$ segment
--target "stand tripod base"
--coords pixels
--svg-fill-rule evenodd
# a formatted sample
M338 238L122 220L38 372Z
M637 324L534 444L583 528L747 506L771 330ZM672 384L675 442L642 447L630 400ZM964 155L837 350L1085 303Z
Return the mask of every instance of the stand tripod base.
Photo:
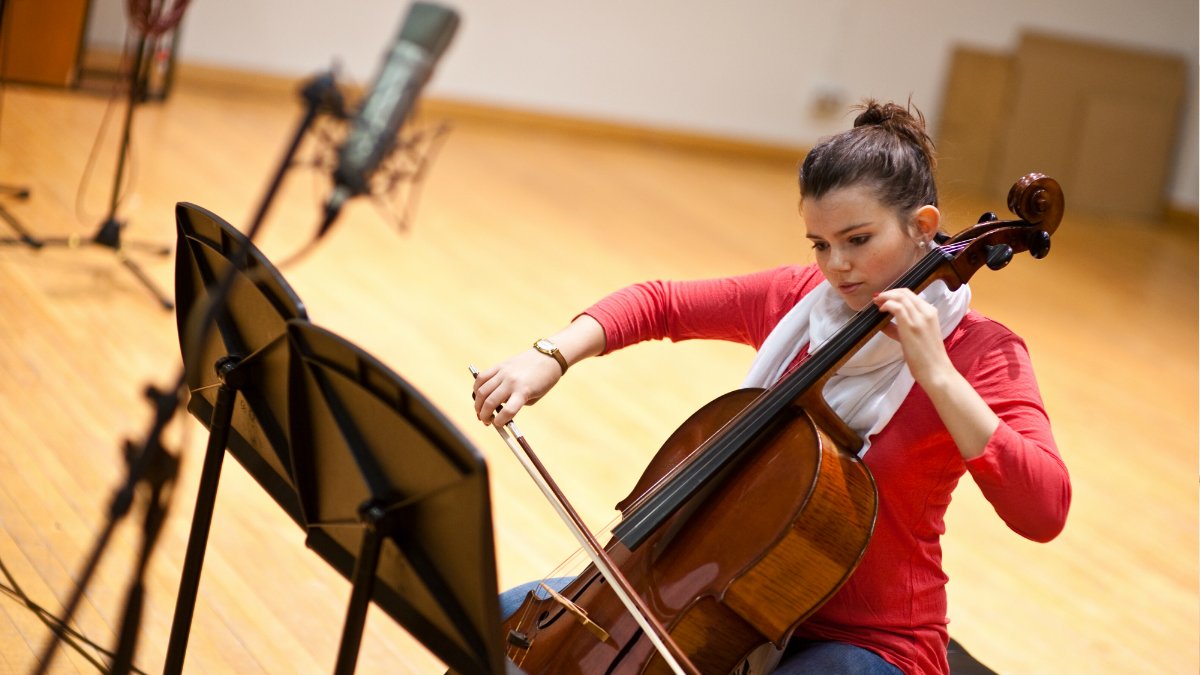
M113 218L109 218L101 226L97 234L88 240L75 235L63 238L50 238L39 240L34 239L30 245L39 249L45 246L64 246L70 248L79 248L85 245L98 245L113 250L119 260L155 298L162 307L168 311L174 309L174 302L162 291L157 286L137 263L126 255L126 249L137 248L156 255L165 256L171 253L170 247L155 244L139 242L123 242L120 237L121 223ZM0 217L5 217L2 208L0 206Z
M0 243L9 244L24 244L35 249L40 249L44 244L44 242L32 236L15 217L12 213L7 210L3 205L0 205L0 216L18 235L18 239L8 239L0 240ZM22 192L14 192L20 199L28 196L28 191Z
M30 195L30 191L28 187L18 186L0 185L0 194L15 196L18 199L27 199Z
M36 249L41 248L44 242L32 236L27 229L23 227L13 214L0 204L0 217L19 235L19 239L6 239L0 240L1 244L24 244ZM8 185L0 185L0 195L11 196L22 201L30 197L30 189L24 186Z
M118 259L151 293L162 307L168 311L174 309L174 302L166 296L135 262L125 254L125 249L136 248L156 255L165 256L170 255L171 247L149 243L133 242L122 242L120 234L122 224L111 216L102 224L94 237L85 239L77 235L53 238L39 238L30 233L10 211L0 203L0 216L18 236L12 239L0 239L0 245L25 245L35 250L39 250L48 245L76 248L91 244L105 247L114 251ZM0 185L0 194L10 195L23 200L28 198L31 192L26 187Z
M0 214L20 235L20 242L38 250L46 245L64 245L75 249L84 243L95 244L109 248L115 251L120 262L153 294L160 305L167 310L173 310L174 304L153 282L136 263L124 255L127 245L123 246L120 239L121 224L115 219L127 156L129 151L133 113L142 95L140 78L148 37L144 32L137 42L133 63L129 72L128 103L126 108L121 142L111 194L109 215L94 237L86 241L73 236L65 239L37 239L21 228L7 212ZM171 251L169 247L141 245L160 255L168 255ZM6 191L20 198L28 197L28 191L19 188Z

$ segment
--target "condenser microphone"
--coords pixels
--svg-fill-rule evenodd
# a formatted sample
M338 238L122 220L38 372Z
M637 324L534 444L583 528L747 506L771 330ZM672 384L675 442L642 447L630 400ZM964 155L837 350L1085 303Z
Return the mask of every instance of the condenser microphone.
M399 129L410 114L421 90L431 75L435 64L450 43L459 23L458 15L452 10L432 3L416 2L409 8L394 44L386 55L372 87L352 123L344 143L338 153L337 165L333 175L334 189L325 205L323 221L317 235L322 237L336 219L343 204L352 197L370 192L370 178L381 162L393 149Z

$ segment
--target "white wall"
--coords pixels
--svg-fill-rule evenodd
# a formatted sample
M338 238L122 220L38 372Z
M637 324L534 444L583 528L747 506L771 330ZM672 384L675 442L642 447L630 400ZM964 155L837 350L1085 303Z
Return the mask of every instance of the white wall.
M1183 55L1191 64L1190 88L1169 199L1177 206L1196 210L1198 199L1197 43L1200 25L1196 0L911 0L901 3L884 0L743 0L441 0L459 11L464 21L426 94L648 126L803 146L848 125L845 116L825 117L813 113L816 97L830 91L849 103L866 96L904 100L911 96L937 130L943 84L953 45L964 44L1004 51L1014 49L1022 30L1033 29ZM410 3L398 0L198 0L189 6L181 32L181 60L289 75L309 75L339 62L347 79L368 84ZM94 0L88 38L95 44L120 45L125 3L120 0Z

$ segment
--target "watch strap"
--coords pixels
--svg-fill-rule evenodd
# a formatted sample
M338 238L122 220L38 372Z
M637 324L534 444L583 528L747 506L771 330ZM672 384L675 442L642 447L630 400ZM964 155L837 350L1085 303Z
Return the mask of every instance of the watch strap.
M535 341L533 346L537 351L553 358L559 365L564 375L568 368L568 364L564 356L555 344L547 339L543 338Z

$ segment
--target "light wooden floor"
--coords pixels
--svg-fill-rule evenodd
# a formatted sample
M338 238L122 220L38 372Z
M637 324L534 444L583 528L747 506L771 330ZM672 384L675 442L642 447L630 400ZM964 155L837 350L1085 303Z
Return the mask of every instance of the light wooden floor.
M400 234L367 203L354 203L317 251L284 271L316 322L365 348L422 390L486 454L491 472L500 586L543 575L575 546L494 432L472 421L467 364L489 365L558 327L595 298L623 284L650 278L687 278L738 273L809 257L796 213L793 163L698 155L649 144L584 139L541 130L459 121L432 166L411 230ZM1200 603L1197 591L1197 238L1157 223L1085 215L1070 200L1066 218L1045 261L1022 258L1001 273L981 272L974 284L977 307L1026 336L1073 481L1075 500L1066 532L1051 544L1034 545L1007 531L969 481L961 485L949 517L944 559L951 578L951 632L983 661L1002 673L1194 673L1200 670ZM15 595L59 613L125 472L121 443L144 436L152 412L141 391L174 378L179 360L174 322L106 249L0 248L0 564L0 673L28 673L50 632ZM331 672L350 586L303 546L302 535L235 462L226 462L189 650L187 672ZM522 429L589 523L604 524L662 440L696 407L737 384L752 355L747 348L718 344L650 345L579 365L550 398L521 414ZM127 239L174 244L174 202L193 201L245 228L300 114L295 96L183 83L165 104L143 106L136 118L134 182L121 209ZM0 138L0 182L29 185L32 199L0 202L39 236L94 233L107 210L121 110L117 105L79 204L76 193L108 103L91 95L9 86L4 93ZM172 426L166 442L184 460L168 524L153 555L136 666L147 672L161 672L205 435L188 419ZM76 624L87 640L111 649L140 534L137 517L122 522L90 587ZM280 262L311 236L322 191L315 172L295 171L273 210L259 247ZM360 655L359 673L433 673L440 666L385 615L373 611ZM952 230L965 227L984 210L1003 211L1003 196L946 195ZM62 649L54 672L93 672L97 649ZM172 260L130 253L164 289L172 286Z

